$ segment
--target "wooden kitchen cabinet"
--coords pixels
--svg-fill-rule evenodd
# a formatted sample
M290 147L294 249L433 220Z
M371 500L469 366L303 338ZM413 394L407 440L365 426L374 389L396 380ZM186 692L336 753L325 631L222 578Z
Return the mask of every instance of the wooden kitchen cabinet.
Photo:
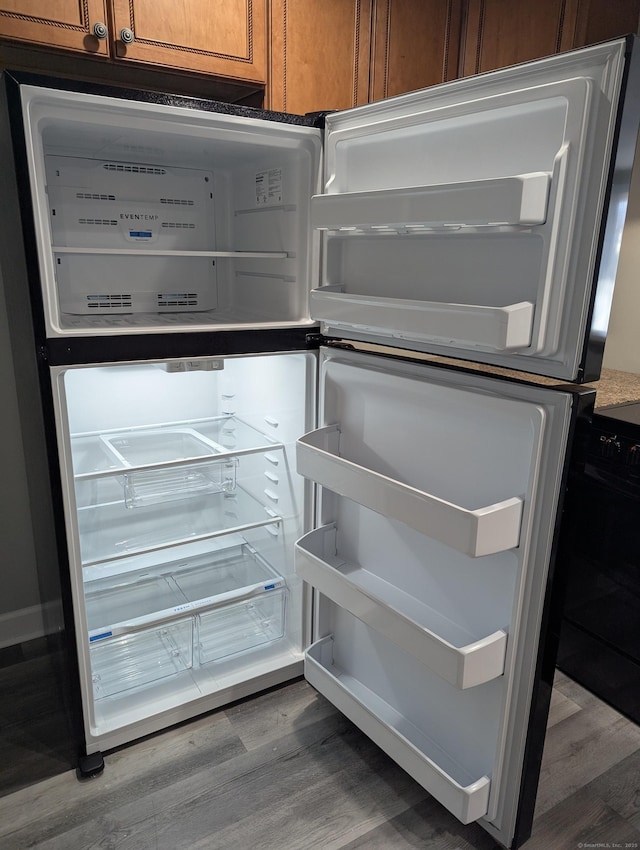
M370 100L376 100L443 82L458 76L459 50L463 9L463 0L394 0L375 0L372 45L372 61L370 85Z
M108 15L106 5L107 0L0 0L0 37L42 45L107 56L109 51L109 43L106 37ZM97 38L94 34L95 25L104 27L105 37Z
M365 103L369 100L369 77L372 10L372 0L271 0L271 51L269 85L267 92L267 106L272 109L301 114L314 111L344 109Z
M640 0L528 0L524 2L509 0L467 0L466 16L463 26L461 53L460 76L466 76L549 55L637 31L640 11Z
M117 62L142 64L261 83L266 81L266 0L163 0L0 0L0 38L100 55L111 58ZM94 31L95 24L104 25L104 38L97 38Z
M211 2L204 0L110 0L113 6L113 37L114 53L117 58L258 82L266 82L266 0L218 0ZM129 32L134 40L127 44Z

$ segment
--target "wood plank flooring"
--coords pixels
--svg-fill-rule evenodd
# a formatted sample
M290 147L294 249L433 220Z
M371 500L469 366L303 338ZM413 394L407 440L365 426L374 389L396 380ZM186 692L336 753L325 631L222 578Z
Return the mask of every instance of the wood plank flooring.
M432 848L438 850L491 850L498 845L477 825L462 826L303 680L297 681L108 754L103 776L80 783L70 771L0 798L0 849L5 850L219 850L311 850ZM582 845L640 848L640 729L559 672L554 690L533 834L525 850L572 850Z

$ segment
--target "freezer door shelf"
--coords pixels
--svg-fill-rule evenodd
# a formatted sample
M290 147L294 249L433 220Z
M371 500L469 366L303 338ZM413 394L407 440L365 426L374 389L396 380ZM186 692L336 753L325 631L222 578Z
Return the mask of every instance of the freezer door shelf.
M340 425L330 425L308 433L297 441L297 469L301 475L388 518L395 519L428 536L465 554L476 557L508 550L518 546L523 506L523 500L518 497L509 498L497 503L470 509L452 503L340 457Z
M318 229L329 230L367 228L391 231L396 228L459 226L530 226L543 224L546 219L551 174L542 172L427 186L317 195L312 198L312 226Z
M458 688L473 687L502 675L504 670L507 635L501 628L489 636L472 635L462 626L440 615L424 603L357 564L345 562L336 549L336 525L331 524L310 532L296 543L295 566L297 574L323 594L417 658L431 670Z
M470 823L484 816L488 810L490 779L486 776L475 778L470 776L427 736L407 721L391 706L352 676L346 674L333 664L333 637L327 636L313 644L305 653L305 678L328 699L433 796L463 823Z
M339 286L331 285L312 290L310 294L310 311L313 318L337 328L358 329L362 331L389 334L393 338L434 342L465 347L504 352L529 346L531 342L535 305L528 301L498 306L446 303L431 301L351 294L343 292Z

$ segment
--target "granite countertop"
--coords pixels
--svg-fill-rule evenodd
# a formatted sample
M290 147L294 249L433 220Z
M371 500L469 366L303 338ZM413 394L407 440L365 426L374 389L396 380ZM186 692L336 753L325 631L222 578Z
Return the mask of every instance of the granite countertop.
M467 361L462 361L445 357L414 352L366 343L354 342L353 347L359 350L385 353L429 362L448 363L472 371L485 372L549 386L566 386L567 382L552 378L548 378ZM595 404L595 409L625 402L640 401L640 374L636 374L617 370L603 368L600 379L596 382L588 383L581 386L594 388L597 392Z
M588 385L594 387L597 392L595 405L596 409L601 407L633 401L640 401L640 375L611 369L603 369L600 380L596 383Z

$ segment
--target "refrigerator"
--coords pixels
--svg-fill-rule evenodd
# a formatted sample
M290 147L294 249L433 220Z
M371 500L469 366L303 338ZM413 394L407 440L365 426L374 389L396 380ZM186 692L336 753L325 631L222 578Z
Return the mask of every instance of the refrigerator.
M580 430L593 408L594 391L578 385L598 378L640 116L638 49L630 37L319 117L281 115L191 99L6 72L2 89L3 189L2 274L12 285L13 325L23 358L37 369L51 463L51 496L59 515L60 566L69 591L69 620L75 634L84 737L81 772L98 772L106 750L302 675L463 823L479 822L504 847L517 847L530 833L555 657L563 584L561 519L570 465L577 462Z

